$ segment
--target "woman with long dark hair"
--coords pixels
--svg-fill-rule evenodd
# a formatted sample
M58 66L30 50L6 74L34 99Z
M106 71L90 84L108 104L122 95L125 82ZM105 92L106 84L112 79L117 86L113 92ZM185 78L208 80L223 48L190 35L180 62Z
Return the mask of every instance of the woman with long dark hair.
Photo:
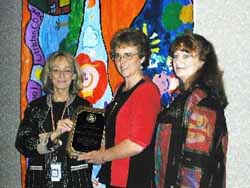
M182 188L186 187L191 188L221 188L225 186L225 168L227 144L227 128L224 113L224 109L228 104L224 89L222 78L222 71L219 69L216 55L212 44L202 36L197 34L188 33L181 36L177 37L170 47L170 54L174 71L176 76L180 81L179 89L179 94L169 108L161 111L158 120L159 124L156 137L155 156L155 182L157 188Z

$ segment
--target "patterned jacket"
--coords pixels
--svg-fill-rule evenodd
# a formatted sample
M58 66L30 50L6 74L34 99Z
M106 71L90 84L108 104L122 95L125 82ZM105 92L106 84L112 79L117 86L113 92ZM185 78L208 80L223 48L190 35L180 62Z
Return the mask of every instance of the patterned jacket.
M155 178L156 188L212 188L221 188L225 187L225 168L227 144L227 130L223 107L219 103L217 98L208 89L201 85L195 85L194 87L180 94L169 108L162 111L159 116L159 122L156 139L155 154Z

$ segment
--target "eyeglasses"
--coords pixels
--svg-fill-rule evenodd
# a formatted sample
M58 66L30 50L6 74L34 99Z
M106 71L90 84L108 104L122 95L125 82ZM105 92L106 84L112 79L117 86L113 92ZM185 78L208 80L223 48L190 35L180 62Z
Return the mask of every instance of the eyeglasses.
M71 76L73 73L71 69L60 70L58 69L52 69L51 72L54 76L59 76L61 73L65 76Z
M134 57L132 56L138 55L137 51L136 53L124 53L123 55L118 53L111 54L111 59L114 61L121 61L123 58L126 62L126 60L130 60Z

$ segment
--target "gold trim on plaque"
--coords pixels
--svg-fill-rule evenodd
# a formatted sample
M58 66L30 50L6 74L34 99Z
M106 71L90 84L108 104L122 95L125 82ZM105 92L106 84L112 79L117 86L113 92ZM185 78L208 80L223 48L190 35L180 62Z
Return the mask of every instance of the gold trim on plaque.
M99 149L101 145L101 140L102 142L105 121L104 120L104 109L96 108L85 106L81 106L74 112L72 120L73 122L73 127L69 134L68 140L67 143L67 147L66 149L68 153L71 158L77 158L77 157L80 153L85 152L91 151L92 148L97 149ZM74 140L77 140L80 145L82 146L80 150L73 147L74 143L73 145ZM85 117L81 120L81 125L78 125L79 126L85 126L78 128L76 124L80 124L78 119L81 114ZM80 128L83 130L77 130L79 132L77 133L76 133L76 129L81 129ZM81 137L78 136L81 135Z

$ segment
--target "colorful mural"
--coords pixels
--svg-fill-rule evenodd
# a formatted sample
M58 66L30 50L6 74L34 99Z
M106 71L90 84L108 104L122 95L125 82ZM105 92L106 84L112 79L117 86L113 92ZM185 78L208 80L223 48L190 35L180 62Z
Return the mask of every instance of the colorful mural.
M160 89L162 100L162 105L168 106L174 98L175 94L172 88L175 88L176 80L174 79L173 72L171 65L171 60L168 56L168 51L170 44L175 38L177 36L181 34L187 30L192 30L193 26L193 5L192 1L188 0L147 0L143 8L140 12L135 18L130 27L138 28L148 35L150 41L152 54L149 67L144 71L146 75L150 76Z
M174 98L176 94L173 89L175 85L175 79L171 65L171 60L168 56L168 50L170 43L174 40L176 36L181 35L184 31L193 29L193 0L143 0L136 2L128 0L41 0L22 0L22 33L21 56L21 118L28 103L44 94L41 89L40 75L47 58L53 52L57 50L66 50L75 56L80 66L84 80L83 90L78 94L92 103L94 107L103 108L111 101L112 96L112 92L122 80L120 76L117 72L113 63L108 56L110 48L109 43L114 32L123 27L132 27L142 30L148 37L150 41L152 55L150 61L150 66L143 72L148 76L156 83L160 90L162 98L162 105L168 106ZM25 158L21 155L22 177L22 186L24 187L25 168L27 163ZM93 180L96 187L101 187L94 175L98 172L99 166L95 166L93 172Z

